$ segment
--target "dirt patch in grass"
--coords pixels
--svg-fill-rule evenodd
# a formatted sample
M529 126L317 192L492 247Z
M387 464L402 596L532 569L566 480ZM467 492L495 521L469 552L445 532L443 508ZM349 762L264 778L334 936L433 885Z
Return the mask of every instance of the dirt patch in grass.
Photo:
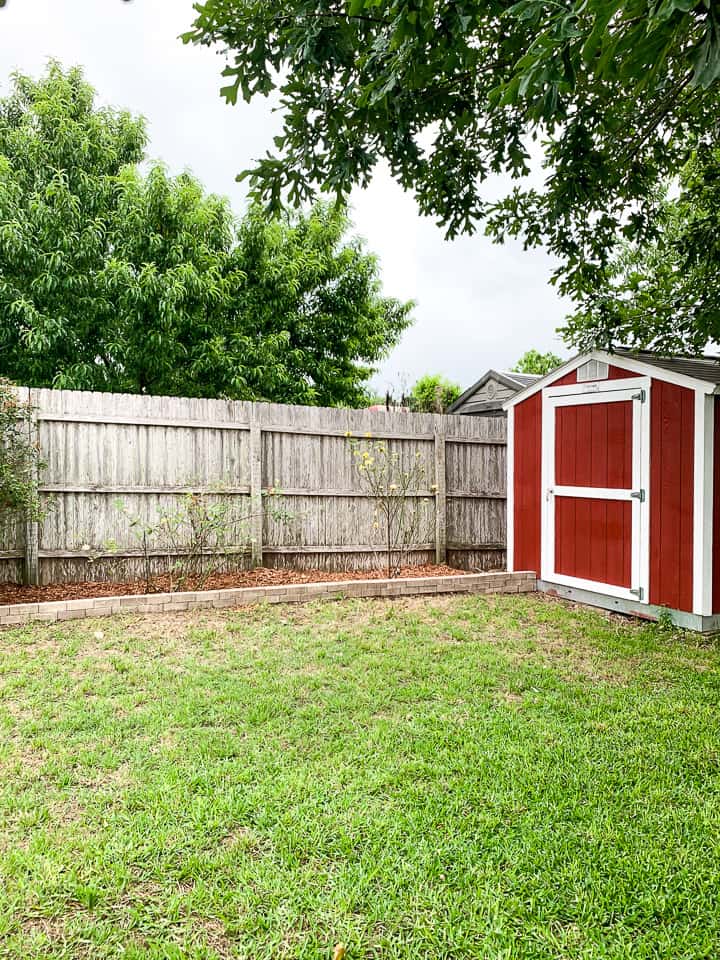
M237 943L230 940L227 935L225 924L219 920L193 916L192 923L194 932L200 934L205 946L213 951L222 960L237 957Z
M144 579L117 582L101 581L91 581L63 584L59 583L42 586L27 586L8 582L0 584L0 604L13 604L156 593L179 592L177 585L172 583L168 574L151 578L150 589ZM333 572L321 570L303 570L263 568L249 570L215 574L202 582L189 581L183 584L183 591L226 589L249 587L278 586L309 583L385 579L387 573L383 570L372 570ZM405 578L454 575L467 572L442 564L428 564L402 567L398 576Z
M447 595L346 600L342 606L346 614L338 619L333 612L338 604L320 600L304 604L242 606L229 611L196 610L179 613L133 614L66 625L35 626L27 646L64 664L70 676L80 681L86 679L89 659L95 673L131 672L137 657L188 677L198 664L217 664L225 661L232 650L250 658L239 670L254 670L252 657L260 658L266 649L285 650L290 636L299 648L327 636L333 648L367 633L371 647L376 631L394 630L402 620L404 630L417 631L432 627L432 656L437 658L470 644L487 644L513 663L542 663L570 679L624 685L647 666L650 658L645 648L612 655L593 639L597 629L631 636L648 628L646 624L628 618L537 594L518 597L514 595L461 596ZM288 675L312 677L326 669L312 657L288 669ZM701 673L706 664L690 654L686 667ZM18 705L9 699L4 705L17 721ZM153 698L146 696L135 708L142 711ZM130 708L126 704L118 714L123 717ZM83 695L90 700L95 694L85 690Z
M67 930L64 921L57 918L39 917L30 917L23 920L21 924L23 934L30 938L45 938L51 943L65 942L67 935Z
M242 854L257 860L270 852L270 844L248 827L239 826L223 837L218 845L223 849Z

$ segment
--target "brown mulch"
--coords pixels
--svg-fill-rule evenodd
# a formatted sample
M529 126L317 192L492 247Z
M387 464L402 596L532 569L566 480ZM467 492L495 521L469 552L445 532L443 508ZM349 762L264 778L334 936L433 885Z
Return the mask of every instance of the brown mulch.
M65 584L52 584L44 586L26 586L13 583L0 583L0 604L28 603L125 595L172 592L170 579L166 574L152 578L149 592L144 579L123 582L93 581ZM340 572L331 572L320 570L305 570L262 568L256 568L251 570L214 574L201 584L188 582L183 585L184 590L207 590L324 582L336 582L365 579L382 579L386 577L386 571L371 570ZM446 576L464 572L446 565L428 564L402 567L398 576L407 577ZM179 590L176 583L172 589Z

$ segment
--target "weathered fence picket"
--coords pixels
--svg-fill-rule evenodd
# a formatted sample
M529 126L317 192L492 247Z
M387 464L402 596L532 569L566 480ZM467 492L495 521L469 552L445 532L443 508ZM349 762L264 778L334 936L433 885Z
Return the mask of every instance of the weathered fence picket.
M187 491L215 488L218 496L232 498L249 516L251 548L245 562L327 569L365 569L377 565L382 540L373 525L373 505L359 486L346 433L383 439L409 463L419 456L424 468L428 488L417 493L418 505L428 537L410 554L413 562L446 561L462 568L486 570L503 568L505 556L505 419L338 409L189 398L152 397L68 391L32 390L38 440L46 466L40 486L50 505L43 525L6 525L0 545L0 580L31 579L42 583L107 578L137 575L142 553L128 525L128 513L152 520ZM282 492L293 520L285 522L262 509L264 497L274 488ZM165 558L156 550L158 569ZM113 541L112 555L104 546Z

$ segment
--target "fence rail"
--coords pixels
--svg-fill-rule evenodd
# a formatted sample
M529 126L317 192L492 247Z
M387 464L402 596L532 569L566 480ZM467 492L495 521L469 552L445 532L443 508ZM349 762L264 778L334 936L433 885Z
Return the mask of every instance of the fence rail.
M373 504L359 484L346 434L383 440L408 463L419 456L429 488L416 493L429 536L412 548L415 561L446 560L459 567L486 570L504 567L505 519L505 419L333 409L187 398L154 397L21 388L20 394L35 407L34 430L45 465L40 489L50 505L43 525L7 523L0 542L0 579L47 583L116 577L122 560L124 577L140 573L140 552L129 525L128 513L153 520L185 494L209 489L248 510L251 547L239 545L229 551L239 562L329 569L364 569L375 565L382 545L373 523ZM292 521L279 523L263 506L267 494L279 489L288 502ZM104 544L115 543L112 556L105 556ZM159 563L166 550L154 550ZM126 509L117 508L121 497Z

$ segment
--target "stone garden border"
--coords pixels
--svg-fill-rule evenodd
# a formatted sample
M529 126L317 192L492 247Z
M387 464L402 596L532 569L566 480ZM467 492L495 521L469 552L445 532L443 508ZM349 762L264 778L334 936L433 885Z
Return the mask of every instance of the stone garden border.
M536 590L536 574L529 572L498 572L432 577L337 581L186 592L117 596L7 605L0 605L0 626L10 626L33 622L51 622L135 613L146 614L172 613L202 608L229 608L260 603L279 603L350 598L395 597L457 593L487 594L532 592Z

